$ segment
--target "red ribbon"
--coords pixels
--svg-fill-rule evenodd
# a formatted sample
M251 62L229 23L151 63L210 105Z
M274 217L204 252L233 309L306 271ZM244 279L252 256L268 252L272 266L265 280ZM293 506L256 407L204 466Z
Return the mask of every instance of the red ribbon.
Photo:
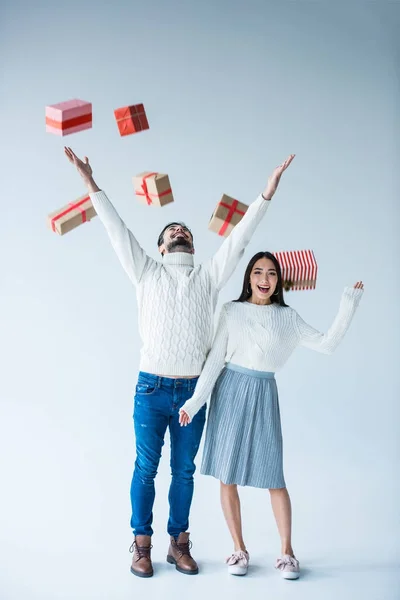
M82 223L87 222L87 217L86 210L82 208L82 204L86 203L91 198L88 196L76 203L69 203L67 208L63 211L51 219L52 231L56 232L55 222L65 215L72 211L72 210L77 209L81 212L82 216Z
M92 121L92 112L70 119L63 121L58 121L49 117L46 117L46 125L59 129L63 131L67 129L88 123Z
M242 215L242 217L246 213L242 211L237 209L238 204L238 200L234 200L231 205L230 205L220 201L219 206L222 206L228 208L229 210L228 214L218 234L222 236L226 231L228 227L235 212Z
M143 177L142 183L141 185L143 192L138 191L135 193L139 196L144 196L146 199L148 205L152 205L152 200L151 196L154 196L155 198L159 198L164 196L170 194L172 190L170 189L167 190L159 194L150 194L148 191L146 179L153 176L155 176L159 173L154 172L148 174Z

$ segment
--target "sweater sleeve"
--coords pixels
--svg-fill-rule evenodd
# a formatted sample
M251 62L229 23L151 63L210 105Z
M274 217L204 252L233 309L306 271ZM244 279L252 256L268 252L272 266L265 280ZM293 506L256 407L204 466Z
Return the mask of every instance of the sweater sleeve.
M244 251L252 236L257 226L270 206L271 200L266 200L260 194L254 202L250 205L242 219L233 229L229 235L223 242L216 254L204 265L209 271L217 289L221 289L231 276L244 253Z
M217 329L214 339L212 347L208 355L204 366L198 381L193 396L181 407L189 416L191 420L206 402L211 393L217 379L225 363L225 359L227 350L228 338L228 332L226 310L223 305Z
M154 261L145 252L136 239L131 231L127 227L106 195L102 190L98 192L89 194L93 205L97 214L105 227L114 249L124 269L135 286L140 280L146 266L146 264Z
M363 293L362 289L347 287L343 292L338 313L327 333L322 333L310 326L295 312L295 324L299 337L299 344L325 354L332 354L339 344L345 335L350 325Z

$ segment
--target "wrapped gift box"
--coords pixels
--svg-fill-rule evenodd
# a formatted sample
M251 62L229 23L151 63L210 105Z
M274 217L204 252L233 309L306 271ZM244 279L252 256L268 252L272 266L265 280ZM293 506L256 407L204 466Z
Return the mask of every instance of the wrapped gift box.
M314 254L312 250L303 250L299 251L286 251L273 253L280 265L281 269L283 286L286 291L293 290L304 290L315 289L317 277L317 263Z
M149 126L143 103L135 105L119 108L114 110L114 114L116 119L120 134L122 136L130 135L150 128Z
M135 192L141 202L148 205L163 206L174 201L169 179L168 175L155 172L143 172L134 177L133 176L133 181Z
M210 230L215 232L219 235L227 237L235 226L238 224L248 209L248 205L244 204L233 198L224 194L217 206L210 220L208 227Z
M92 128L92 104L82 100L75 99L52 105L46 107L46 131L54 134L63 136Z
M52 230L60 235L63 235L68 232L96 216L96 212L88 194L79 198L73 202L49 214L47 218L48 225Z

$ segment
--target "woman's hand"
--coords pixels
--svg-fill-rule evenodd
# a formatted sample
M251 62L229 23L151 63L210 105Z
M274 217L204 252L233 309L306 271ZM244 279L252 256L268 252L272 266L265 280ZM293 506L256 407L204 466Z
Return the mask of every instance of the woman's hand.
M182 409L180 409L179 414L179 422L181 426L187 426L191 421L191 420L188 414Z
M268 183L263 193L264 199L270 200L276 191L280 181L280 179L283 173L289 166L293 160L295 156L294 154L291 154L282 164L275 168L273 172L268 179Z
M354 286L355 289L364 289L364 285L362 281L358 281L360 282L357 282Z

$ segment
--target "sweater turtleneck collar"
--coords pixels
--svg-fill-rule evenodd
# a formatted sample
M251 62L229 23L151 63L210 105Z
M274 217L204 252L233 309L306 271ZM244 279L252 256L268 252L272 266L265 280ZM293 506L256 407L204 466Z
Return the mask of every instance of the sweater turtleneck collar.
M184 252L175 252L171 253L165 253L162 261L164 265L173 266L185 266L194 267L194 261L193 254L188 253Z

